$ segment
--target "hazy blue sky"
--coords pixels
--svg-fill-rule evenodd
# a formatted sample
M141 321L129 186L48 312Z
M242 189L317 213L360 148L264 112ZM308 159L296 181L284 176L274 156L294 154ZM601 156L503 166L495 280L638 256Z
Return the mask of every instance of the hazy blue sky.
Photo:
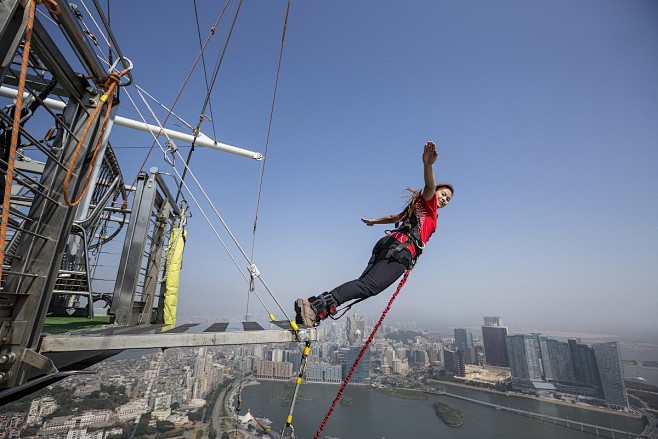
M403 188L422 186L421 147L430 138L438 143L437 180L451 182L456 190L452 203L439 214L439 226L389 316L433 326L481 326L483 315L500 315L510 328L658 334L658 3L652 0L520 1L292 1L262 193L254 254L264 278L291 316L294 298L319 293L359 275L385 226L367 227L358 219L398 212L404 206ZM225 142L263 152L273 91L286 5L284 0L244 1L212 95L213 124L204 121L202 131ZM125 55L135 63L135 82L168 106L173 102L200 48L192 2L135 2L123 9L114 1L110 20ZM246 311L247 285L194 206L183 270L179 312L188 315L201 312L219 316ZM250 255L260 162L200 148L194 151L191 166L245 250ZM116 126L111 140L125 164L127 157L137 166L152 143L149 137ZM203 71L198 67L174 112L195 125L205 98ZM203 41L225 2L197 0ZM223 19L205 55L210 76L230 21ZM354 308L359 314L380 315L394 288ZM148 163L169 172L158 151ZM120 114L137 119L124 97ZM251 313L263 312L255 299L250 300ZM234 246L230 247L243 268L246 264ZM127 167L126 180L132 180L135 170ZM277 318L282 313L267 299Z

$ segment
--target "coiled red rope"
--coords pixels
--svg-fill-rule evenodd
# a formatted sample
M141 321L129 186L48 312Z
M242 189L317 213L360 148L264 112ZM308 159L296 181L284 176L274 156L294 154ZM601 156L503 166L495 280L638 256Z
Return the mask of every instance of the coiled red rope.
M324 429L328 421L343 393L361 359L369 347L384 319L391 307L393 302L404 285L410 273L411 269L406 271L395 292L392 296L378 321L368 339L364 345L350 369L339 390L332 404L320 425L313 439L318 439L321 433Z

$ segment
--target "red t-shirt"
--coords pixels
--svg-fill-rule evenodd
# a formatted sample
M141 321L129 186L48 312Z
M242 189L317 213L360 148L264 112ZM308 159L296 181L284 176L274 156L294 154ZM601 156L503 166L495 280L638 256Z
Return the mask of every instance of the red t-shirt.
M432 196L430 200L426 201L421 195L416 202L415 209L419 224L419 230L421 239L424 246L436 229L438 220L437 212L438 206L436 196ZM398 232L393 232L389 235L403 243L408 241L408 237L404 233ZM408 248L411 253L412 258L416 258L416 249L414 245L410 245Z

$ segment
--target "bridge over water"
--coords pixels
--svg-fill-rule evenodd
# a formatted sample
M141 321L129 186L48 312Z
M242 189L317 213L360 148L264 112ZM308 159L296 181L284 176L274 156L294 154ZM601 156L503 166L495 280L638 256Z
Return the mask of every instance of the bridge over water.
M658 431L655 427L655 422L649 424L641 434L634 433L628 430L622 430L611 427L607 427L550 415L543 414L501 405L488 402L461 395L448 392L442 388L437 388L434 390L428 390L424 391L431 394L444 395L472 402L504 411L513 413L542 421L593 434L599 437L609 437L615 439L638 439L658 439Z

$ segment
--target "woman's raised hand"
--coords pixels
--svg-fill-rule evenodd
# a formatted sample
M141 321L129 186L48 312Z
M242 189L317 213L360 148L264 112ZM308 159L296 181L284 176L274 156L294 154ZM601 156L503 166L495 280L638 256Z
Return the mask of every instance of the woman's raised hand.
M424 165L433 165L437 158L438 154L435 143L433 141L429 141L424 145L423 160Z

